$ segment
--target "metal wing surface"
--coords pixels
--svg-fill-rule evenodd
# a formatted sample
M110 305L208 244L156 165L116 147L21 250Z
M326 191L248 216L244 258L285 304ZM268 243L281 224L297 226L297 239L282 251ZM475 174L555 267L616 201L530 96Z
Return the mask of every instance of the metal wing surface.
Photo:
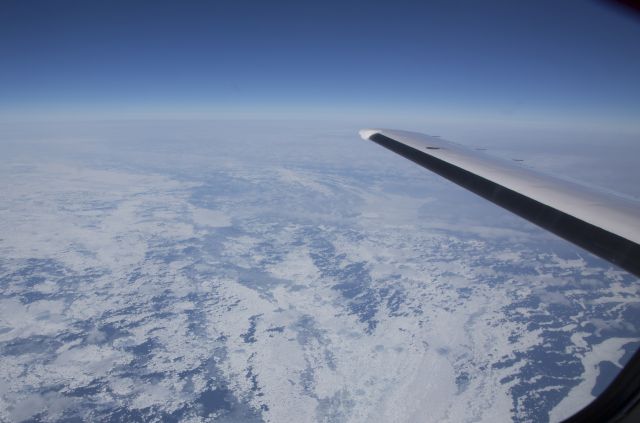
M640 202L606 191L590 187L542 173L522 166L514 162L490 156L486 154L440 138L413 132L383 129L367 129L359 131L361 136L409 159L449 180L555 234L609 261L640 277Z

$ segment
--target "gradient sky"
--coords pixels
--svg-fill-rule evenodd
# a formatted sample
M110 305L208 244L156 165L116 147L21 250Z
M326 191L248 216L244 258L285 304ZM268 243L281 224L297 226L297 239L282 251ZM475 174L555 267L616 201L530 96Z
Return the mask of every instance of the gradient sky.
M204 117L233 116L342 116L376 114L480 118L511 120L559 120L634 125L640 118L640 18L597 1L427 1L421 2L321 1L130 1L3 0L0 4L0 119L35 119L50 116L185 116Z

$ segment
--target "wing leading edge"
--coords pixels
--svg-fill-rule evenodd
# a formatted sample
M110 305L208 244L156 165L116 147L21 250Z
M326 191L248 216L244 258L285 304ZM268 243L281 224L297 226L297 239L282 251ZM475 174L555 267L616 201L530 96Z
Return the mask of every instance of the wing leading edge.
M412 132L382 129L368 129L359 131L361 136L405 157L468 190L585 249L640 277L640 202L554 177L520 166L514 163L487 155L439 138Z

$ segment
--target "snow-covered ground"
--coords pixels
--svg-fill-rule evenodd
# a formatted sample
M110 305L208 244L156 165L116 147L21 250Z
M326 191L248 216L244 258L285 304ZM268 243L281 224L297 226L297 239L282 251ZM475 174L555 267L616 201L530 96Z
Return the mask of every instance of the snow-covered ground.
M0 165L0 420L15 421L32 418L49 422L75 416L88 420L347 421L537 421L558 420L590 401L602 360L618 363L637 338L639 286L633 278L371 144L363 143L352 130L319 131L298 126L261 132L219 122L198 134L155 132L133 127L106 134L91 132L21 144L21 140L3 139L5 154Z

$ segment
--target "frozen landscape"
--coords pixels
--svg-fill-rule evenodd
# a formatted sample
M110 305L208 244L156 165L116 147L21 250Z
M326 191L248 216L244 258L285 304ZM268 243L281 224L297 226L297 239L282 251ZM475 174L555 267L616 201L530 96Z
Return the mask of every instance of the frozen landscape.
M371 422L558 421L585 405L604 388L639 345L640 291L637 279L357 136L357 126L238 121L185 123L155 122L71 124L2 129L0 168L0 421ZM546 166L558 171L565 165L548 161Z

